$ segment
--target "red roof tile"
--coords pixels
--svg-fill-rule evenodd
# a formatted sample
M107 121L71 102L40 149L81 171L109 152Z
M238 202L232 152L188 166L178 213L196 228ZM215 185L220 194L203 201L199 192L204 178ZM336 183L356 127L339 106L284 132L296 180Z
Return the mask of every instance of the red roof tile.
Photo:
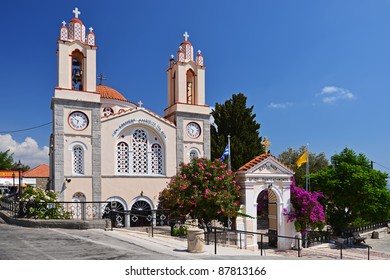
M114 99L123 101L127 101L125 97L117 91L114 89L104 85L100 85L96 86L96 91L100 94L101 98Z
M274 156L270 154L262 154L260 155L255 157L255 158L248 162L246 164L239 168L239 171L243 171L245 172L247 171L259 163L263 161L269 157L271 157L273 158L282 164L287 168L293 172L292 170L283 163L277 158Z
M29 178L48 178L49 176L49 166L45 164L42 164L29 170L25 172L23 176Z

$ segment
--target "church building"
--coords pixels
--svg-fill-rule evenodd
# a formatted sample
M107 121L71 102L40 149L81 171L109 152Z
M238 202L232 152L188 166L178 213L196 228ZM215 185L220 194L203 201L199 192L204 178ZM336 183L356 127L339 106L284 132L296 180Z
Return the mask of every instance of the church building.
M80 12L76 7L73 11L74 17L68 23L63 21L59 31L57 55L58 63L58 83L54 90L51 104L53 123L50 145L50 189L60 193L60 200L77 202L90 201L115 202L118 208L125 210L135 209L140 210L157 209L159 192L165 188L171 177L175 175L179 164L183 162L188 162L195 157L210 158L210 108L205 102L205 73L204 58L199 50L195 57L193 47L188 40L189 34L183 33L184 41L179 44L176 57L172 55L168 62L167 77L167 105L162 116L150 110L140 102L134 103L112 87L97 82L97 53L96 36L91 26L88 30L80 18Z

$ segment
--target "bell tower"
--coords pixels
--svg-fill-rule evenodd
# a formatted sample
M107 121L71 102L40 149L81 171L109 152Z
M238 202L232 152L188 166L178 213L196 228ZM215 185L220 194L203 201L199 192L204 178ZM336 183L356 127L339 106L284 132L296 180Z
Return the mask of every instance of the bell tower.
M194 61L194 53L192 44L188 40L189 36L187 32L183 33L184 40L180 45L177 52L176 61L172 54L169 61L167 73L168 95L168 106L163 113L165 117L176 124L177 130L177 163L184 162L188 162L194 157L201 157L210 158L210 108L205 102L205 69L203 56L199 50Z
M58 47L57 51L58 83L55 89L51 104L53 123L53 132L51 137L50 158L50 189L60 193L60 199L71 200L75 190L82 186L87 190L83 194L88 200L99 201L101 197L101 143L100 96L96 91L96 39L92 27L87 31L79 17L81 13L77 8L73 9L74 16L67 24L64 20L59 29Z
M62 26L60 29L60 37L58 41L58 88L92 92L96 92L96 54L95 35L93 32L93 27L89 28L89 32L86 36L85 26L79 18L80 12L77 7L73 11L75 16L66 27L66 21L62 21Z

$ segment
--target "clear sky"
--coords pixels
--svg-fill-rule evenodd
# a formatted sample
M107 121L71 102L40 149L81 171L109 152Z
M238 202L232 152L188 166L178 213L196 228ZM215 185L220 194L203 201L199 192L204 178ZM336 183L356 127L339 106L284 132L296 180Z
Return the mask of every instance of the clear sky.
M186 30L195 51L201 50L205 60L206 70L206 102L211 106L231 98L232 94L242 92L248 97L246 105L253 106L257 122L261 124L260 133L272 142L271 151L276 156L289 147L296 149L307 144L313 153L324 152L328 158L348 147L374 161L374 168L390 173L390 127L389 123L390 75L390 0L317 0L195 1L71 1L3 1L0 6L2 11L0 19L1 35L0 100L2 116L0 124L0 150L11 148L15 159L32 166L48 161L47 155L51 125L21 132L5 133L37 126L51 122L50 104L57 81L56 43L62 20L69 22L73 15L72 11L76 6L82 12L79 17L87 28L93 26L97 43L97 73L102 72L107 78L104 83L120 92L129 100L135 102L142 100L143 106L161 115L167 104L166 72L170 55L175 54Z

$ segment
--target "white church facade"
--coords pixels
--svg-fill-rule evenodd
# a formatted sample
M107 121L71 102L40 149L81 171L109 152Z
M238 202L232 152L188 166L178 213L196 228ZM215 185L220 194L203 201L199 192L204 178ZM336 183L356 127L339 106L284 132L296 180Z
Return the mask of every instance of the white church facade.
M183 34L184 39L178 48L176 58L172 55L168 62L167 79L167 106L162 117L144 107L142 102L134 103L113 88L103 84L97 84L97 54L96 37L91 27L88 32L79 17L80 13L77 8L73 11L76 16L67 23L63 21L59 33L57 56L58 62L58 83L54 90L51 105L53 122L52 133L50 140L50 189L60 193L60 200L67 202L115 202L117 210L135 210L150 211L158 208L158 200L159 194L175 174L180 163L189 161L195 157L210 158L210 109L205 100L205 73L204 58L199 50L195 56L192 44L188 40L188 33ZM253 218L237 218L237 229L255 232L265 230L273 234L288 236L294 236L293 224L287 222L287 218L283 213L290 210L290 188L293 172L271 155L266 154L256 157L237 171L237 180L242 189L243 194L242 203L244 212ZM258 241L256 235L245 238L246 247L256 249ZM284 239L277 239L274 245L280 248L289 248L292 240ZM131 226L132 221L128 220L122 225Z
M63 21L59 33L57 56L58 62L58 84L55 88L51 103L53 125L50 143L50 188L59 193L61 201L116 201L122 210L141 209L157 209L159 192L165 188L171 177L175 175L180 162L189 162L192 157L210 158L210 108L205 102L205 71L204 60L200 51L194 56L193 46L188 40L188 34L184 33L184 40L179 46L176 58L172 55L168 63L167 78L168 83L167 104L163 117L149 110L140 102L136 104L128 100L120 93L107 85L97 84L97 53L96 38L92 28L88 31L79 17L80 12L77 8L73 11L76 16L67 23Z

